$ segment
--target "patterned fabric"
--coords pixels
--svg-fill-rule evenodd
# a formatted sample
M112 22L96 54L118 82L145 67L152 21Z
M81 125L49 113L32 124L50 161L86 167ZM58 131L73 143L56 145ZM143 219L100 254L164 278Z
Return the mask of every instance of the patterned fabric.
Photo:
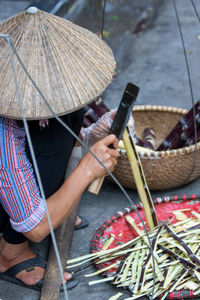
M19 127L15 120L0 117L0 202L10 218L10 221L13 229L19 232L28 232L39 224L44 216L45 212L44 206L33 172L32 166L27 158L25 151L25 132L24 127Z

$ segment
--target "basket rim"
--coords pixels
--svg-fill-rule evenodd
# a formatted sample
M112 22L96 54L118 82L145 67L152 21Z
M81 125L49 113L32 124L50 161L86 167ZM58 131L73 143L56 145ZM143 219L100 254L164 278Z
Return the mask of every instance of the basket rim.
M139 152L141 158L147 158L151 159L154 158L171 157L175 157L173 156L188 154L193 152L196 150L200 149L200 142L197 143L183 148L169 150L161 151L145 152L145 153L138 151L138 154ZM137 105L133 108L133 112L142 111L159 111L177 113L183 114L183 115L188 112L188 110L183 108L171 107L171 106L151 105ZM119 153L123 155L127 155L125 149L119 149Z

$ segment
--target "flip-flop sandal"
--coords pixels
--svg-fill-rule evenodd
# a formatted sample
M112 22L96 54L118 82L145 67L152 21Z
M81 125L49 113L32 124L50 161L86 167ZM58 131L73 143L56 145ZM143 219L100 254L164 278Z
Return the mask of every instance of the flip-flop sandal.
M80 224L75 226L75 230L83 229L84 228L88 226L89 224L89 223L85 217L81 216L79 216L82 221Z
M43 268L46 269L46 265L47 265L45 261L41 256L37 255L35 258L29 259L25 261L15 265L10 268L3 273L0 273L0 280L3 280L24 287L40 291L42 288L42 286L44 279L42 279L34 285L27 285L20 280L15 277L17 274L23 270L25 270L28 272L30 272L34 270L34 266L38 266ZM73 288L78 285L78 280L72 277L71 280L67 281L66 284L67 290L69 290ZM65 291L64 290L63 286L61 286L60 291L61 292Z

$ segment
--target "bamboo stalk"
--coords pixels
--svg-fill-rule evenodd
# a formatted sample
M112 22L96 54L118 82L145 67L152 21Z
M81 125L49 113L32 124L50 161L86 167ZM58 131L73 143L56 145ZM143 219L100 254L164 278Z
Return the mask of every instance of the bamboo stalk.
M142 165L134 143L129 130L128 126L127 126L124 132L123 137L123 141L127 154L131 167L134 178L139 196L143 206L146 220L150 229L152 229L157 226L158 226L158 223L155 211L153 202L149 191L143 171Z
M195 141L195 137L194 133L188 138L186 140L183 146L189 146L195 144L196 141L198 143L200 140L200 127L198 123L197 130L197 136Z
M165 139L156 150L157 151L162 151L170 149L176 149L183 146L185 142L185 137L191 136L191 135L194 130L193 110L193 106L178 122ZM200 111L200 101L197 101L197 102L194 107L194 111L196 116ZM198 118L196 118L195 122L197 122Z
M99 118L100 117L105 113L109 111L109 109L102 101L100 102L96 102L94 101L89 104L88 105L89 107L93 109L93 110L96 114Z
M96 123L99 118L97 114L94 112L93 108L92 108L87 105L83 107L84 115L84 116L88 118L91 123Z

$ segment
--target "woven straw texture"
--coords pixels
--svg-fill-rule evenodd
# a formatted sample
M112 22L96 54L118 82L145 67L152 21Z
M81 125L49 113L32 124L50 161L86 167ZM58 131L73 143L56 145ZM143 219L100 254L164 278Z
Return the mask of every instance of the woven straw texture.
M191 146L174 150L155 152L151 153L139 154L148 186L150 190L163 190L181 186L192 181L200 176L200 141L196 146L191 144ZM184 109L161 106L136 106L133 111L133 116L135 120L136 135L142 139L143 132L146 127L151 127L154 129L156 136L156 149L159 145L173 128L180 119L187 111ZM129 164L128 158L125 150L120 150L120 154L117 165L113 174L120 182L125 187L134 189L136 188L130 165ZM110 176L108 180L112 180ZM195 146L197 150L195 153ZM196 156L196 162L194 161Z
M18 54L30 75L33 79L56 114L61 115L77 110L93 100L104 90L111 81L114 73L115 65L115 60L111 50L106 43L93 33L60 17L38 10L35 14L31 14L26 11L19 14L11 18L0 24L0 34L8 34ZM0 80L1 84L0 95L0 115L17 119L21 119L21 114L19 106L9 53L8 43L4 38L0 38ZM14 56L14 63L19 87L26 118L29 119L43 119L52 117L52 114L47 107L39 94L25 73L15 55Z

